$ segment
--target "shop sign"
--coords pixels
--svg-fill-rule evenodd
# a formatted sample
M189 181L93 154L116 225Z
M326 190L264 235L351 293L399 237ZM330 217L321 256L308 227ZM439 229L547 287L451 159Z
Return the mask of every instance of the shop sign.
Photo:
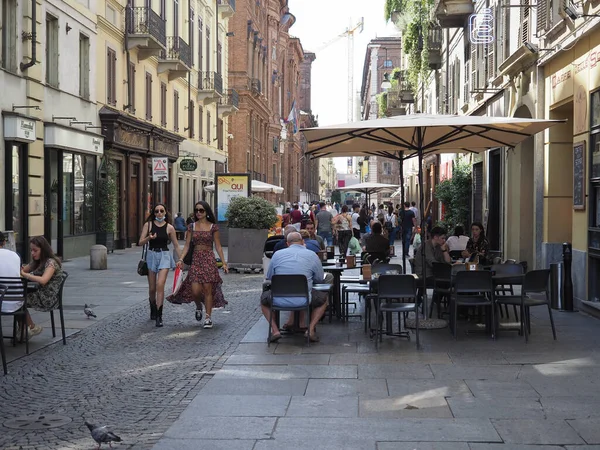
M46 124L44 131L44 146L49 147L70 150L76 150L84 153L88 153L98 155L102 155L104 138L97 135L54 124Z
M36 121L17 116L6 116L4 119L4 139L6 140L22 142L28 143L36 141Z
M180 161L180 169L183 171L188 172L192 172L196 170L198 166L198 163L193 159L184 159Z
M468 20L469 38L471 44L488 44L494 42L494 17L490 8L483 8L480 12L470 15Z
M152 173L154 182L158 182L162 181L167 182L169 181L168 162L168 158L164 158L158 157L160 158L152 158Z

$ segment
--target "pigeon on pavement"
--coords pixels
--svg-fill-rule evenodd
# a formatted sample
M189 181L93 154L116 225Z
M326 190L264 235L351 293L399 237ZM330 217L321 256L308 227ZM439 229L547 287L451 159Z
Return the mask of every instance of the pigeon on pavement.
M91 433L92 438L98 443L98 449L100 449L102 443L109 443L109 445L112 449L112 442L120 442L123 440L106 427L108 426L99 427L90 423L85 420L85 425L87 426Z
M93 311L93 310L89 308L87 304L85 304L84 308L84 312L89 320L90 317L98 318L97 317Z

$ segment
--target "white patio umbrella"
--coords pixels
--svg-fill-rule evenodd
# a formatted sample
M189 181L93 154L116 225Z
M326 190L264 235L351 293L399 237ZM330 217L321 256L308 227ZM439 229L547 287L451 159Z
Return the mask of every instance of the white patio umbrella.
M414 156L419 157L418 172L420 191L420 211L424 215L424 206L422 160L425 155L433 153L479 153L495 147L514 147L529 137L554 125L564 122L564 120L548 120L525 118L418 114L377 119L331 126L301 129L308 143L306 154L313 157L360 156L380 156L401 161ZM400 184L403 203L404 197L403 164L400 163Z
M393 190L398 189L399 185L379 183L373 183L365 182L343 187L336 188L337 190L341 190L359 192L365 194L368 205L370 194L376 193L389 190Z
M284 188L282 187L266 183L256 180L251 180L251 192L269 192L273 193L280 194L284 192ZM215 184L211 184L204 187L204 189L210 192L213 192L215 188Z

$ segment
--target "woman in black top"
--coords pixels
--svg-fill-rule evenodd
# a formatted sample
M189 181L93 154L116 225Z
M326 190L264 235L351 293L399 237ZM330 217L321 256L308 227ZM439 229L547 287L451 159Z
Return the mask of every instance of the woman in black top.
M464 258L470 258L475 255L477 255L479 260L479 264L486 264L489 250L489 243L485 236L484 226L479 222L472 222L471 229L472 235L467 244L466 250L461 253Z
M165 205L159 203L154 208L143 225L142 234L138 245L143 245L148 244L148 249L146 259L148 270L149 298L151 313L150 318L155 321L157 327L163 327L162 314L164 298L164 290L169 270L175 268L175 263L172 255L168 248L169 240L173 243L179 259L180 255L180 250L175 229L170 223L170 216L166 209Z

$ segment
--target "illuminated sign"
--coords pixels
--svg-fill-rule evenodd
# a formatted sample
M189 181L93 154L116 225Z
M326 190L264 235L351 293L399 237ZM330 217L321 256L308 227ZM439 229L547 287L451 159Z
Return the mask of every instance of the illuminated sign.
M475 44L488 44L494 42L494 17L490 8L483 8L480 12L470 15L468 20L469 36L470 43Z

